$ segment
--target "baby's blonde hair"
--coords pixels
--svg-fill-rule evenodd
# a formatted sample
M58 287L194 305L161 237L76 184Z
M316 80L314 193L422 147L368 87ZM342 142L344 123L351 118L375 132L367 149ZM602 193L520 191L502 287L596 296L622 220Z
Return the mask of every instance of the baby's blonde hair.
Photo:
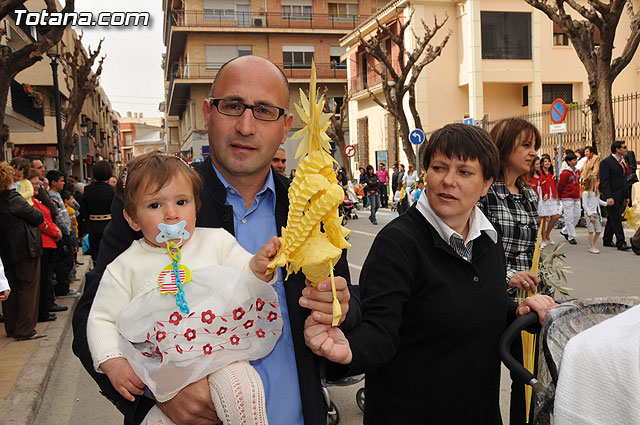
M599 195L598 185L598 181L595 175L589 175L583 182L584 190L588 192L592 192L596 194L596 196Z

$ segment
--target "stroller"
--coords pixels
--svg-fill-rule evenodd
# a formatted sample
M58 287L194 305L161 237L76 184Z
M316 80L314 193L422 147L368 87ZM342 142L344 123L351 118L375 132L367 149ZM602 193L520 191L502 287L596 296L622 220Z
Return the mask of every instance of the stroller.
M515 320L504 333L499 344L499 354L504 364L512 373L517 381L533 386L533 394L531 407L532 417L529 423L537 425L550 425L551 421L559 376L559 369L565 348L570 339L584 331L635 306L640 304L640 298L635 297L621 298L612 297L580 301L575 300L564 303L549 311L547 318L540 333L540 346L537 354L538 360L537 378L512 357L510 350L511 344L521 331L537 323L538 318L536 313L530 313Z
M348 196L345 196L343 203L339 206L339 210L341 215L343 216L345 220L353 219L357 220L358 218L357 214L355 212L356 207L351 200L349 200Z

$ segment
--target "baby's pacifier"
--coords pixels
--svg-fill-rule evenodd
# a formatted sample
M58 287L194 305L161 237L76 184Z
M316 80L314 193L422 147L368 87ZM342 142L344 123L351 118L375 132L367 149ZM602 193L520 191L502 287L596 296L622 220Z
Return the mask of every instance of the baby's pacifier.
M186 229L187 222L183 220L175 224L158 223L159 233L156 238L156 242L161 243L167 243L172 240L180 240L177 244L179 247L184 241L190 237L190 233Z

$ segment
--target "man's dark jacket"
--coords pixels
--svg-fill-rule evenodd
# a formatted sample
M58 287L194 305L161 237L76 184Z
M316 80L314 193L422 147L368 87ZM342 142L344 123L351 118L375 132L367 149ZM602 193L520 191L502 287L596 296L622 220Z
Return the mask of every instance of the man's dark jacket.
M627 190L627 182L625 174L622 167L615 157L610 155L601 161L599 172L600 182L599 190L601 199L606 201L609 198L613 198L615 202L616 206L620 206L624 200L629 198L629 194Z
M36 258L42 255L43 251L41 235L39 226L44 220L42 213L38 210L27 203L27 202L19 193L14 190L5 190L0 192L0 233L3 239L0 245L0 257L5 265L15 264L30 258Z
M112 207L112 220L105 230L100 247L99 257L95 268L87 273L84 292L74 312L73 323L74 332L73 351L100 387L103 394L125 415L125 424L140 423L154 402L146 397L136 397L136 402L128 402L113 388L106 375L94 371L86 336L86 328L88 317L102 274L109 263L130 246L133 240L141 238L141 234L133 231L124 220L122 213L123 206L119 198L115 197ZM324 425L326 421L326 408L321 390L320 379L320 359L311 352L305 344L303 334L304 322L311 311L299 306L298 300L305 285L305 278L301 272L288 278L284 284L296 360L304 420L306 425ZM197 218L196 226L200 227L223 228L234 235L233 208L225 204L226 190L213 169L210 157L195 166L196 170L203 178L203 185L200 195L202 206ZM278 235L286 224L288 210L288 193L289 179L274 172L276 204L275 212ZM347 318L340 328L350 329L359 323L361 311L357 288L351 287L351 298ZM345 251L335 268L335 275L344 277L349 283L350 277Z

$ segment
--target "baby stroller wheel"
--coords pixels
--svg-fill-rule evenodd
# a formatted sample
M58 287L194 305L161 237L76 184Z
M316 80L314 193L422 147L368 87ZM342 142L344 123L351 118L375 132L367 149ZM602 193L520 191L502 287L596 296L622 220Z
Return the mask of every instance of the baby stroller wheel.
M340 416L336 405L335 405L333 401L331 401L327 412L327 425L338 425L340 420Z
M365 396L364 387L358 390L356 394L356 400L357 404L360 409L360 410L364 412L365 398Z

